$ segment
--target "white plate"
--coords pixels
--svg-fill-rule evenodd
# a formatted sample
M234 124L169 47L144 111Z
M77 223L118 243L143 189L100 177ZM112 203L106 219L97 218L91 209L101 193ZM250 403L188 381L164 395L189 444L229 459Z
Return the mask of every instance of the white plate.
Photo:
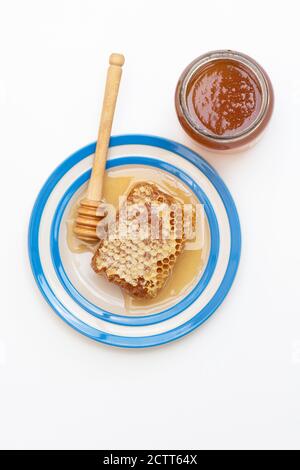
M82 190L89 178L95 144L91 144L72 155L59 166L48 179L39 194L32 212L29 230L29 253L33 273L41 292L57 314L78 331L93 339L115 346L130 347L146 347L158 345L180 338L202 324L216 309L224 299L229 291L237 271L241 248L241 239L239 219L233 200L224 183L212 167L194 152L178 143L157 137L141 135L125 135L111 138L107 168L112 168L123 165L148 165L170 173L191 188L204 207L209 226L210 238L210 250L206 266L197 282L185 295L180 297L165 309L150 315L141 314L133 316L124 314L123 299L118 288L99 278L90 268L90 254L73 254L67 249L64 219L73 201Z

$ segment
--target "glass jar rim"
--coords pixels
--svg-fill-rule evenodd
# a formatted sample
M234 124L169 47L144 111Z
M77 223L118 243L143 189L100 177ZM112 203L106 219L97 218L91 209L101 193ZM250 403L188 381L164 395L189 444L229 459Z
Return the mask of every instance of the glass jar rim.
M179 103L184 117L187 122L193 129L197 133L210 140L220 142L234 142L249 136L257 129L267 113L270 101L270 92L268 82L262 68L250 57L240 52L229 50L215 50L202 55L193 62L187 68L183 74L179 95ZM260 111L256 118L249 126L233 136L222 136L212 133L198 125L191 116L187 102L187 89L188 85L199 69L210 63L224 59L233 60L240 63L248 68L255 76L261 88L262 94L262 99Z

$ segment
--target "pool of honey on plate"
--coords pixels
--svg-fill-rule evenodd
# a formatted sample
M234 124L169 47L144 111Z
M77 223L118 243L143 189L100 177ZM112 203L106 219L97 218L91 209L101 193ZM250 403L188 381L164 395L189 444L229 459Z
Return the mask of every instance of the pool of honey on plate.
M123 292L126 314L136 314L140 313L149 314L168 307L172 302L190 291L200 277L207 261L210 247L210 239L208 223L205 216L202 220L203 224L199 226L195 240L188 241L184 250L179 257L175 265L172 273L164 287L154 299L140 299L134 298ZM109 169L105 174L103 192L103 200L107 203L112 204L118 211L119 207L119 197L128 194L132 186L141 180L154 183L163 191L171 195L183 204L191 204L195 207L200 202L191 190L178 179L161 170L150 167L132 166ZM75 253L94 252L98 245L87 245L73 236L73 226L80 200L85 197L85 192L80 195L71 208L67 220L67 243L70 250Z

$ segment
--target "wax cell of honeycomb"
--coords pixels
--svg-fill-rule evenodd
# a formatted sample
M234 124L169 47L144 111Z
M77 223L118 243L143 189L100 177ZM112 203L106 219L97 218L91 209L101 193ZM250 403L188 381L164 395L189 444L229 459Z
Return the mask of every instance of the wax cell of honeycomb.
M154 298L164 286L172 271L178 257L184 248L185 242L183 226L183 207L176 199L162 191L155 184L139 182L132 188L123 207L126 208L126 217L122 217L123 212L122 207L118 214L116 222L110 227L107 238L101 240L92 260L92 266L95 272L106 276L109 281L116 284L125 290L131 296L142 298Z

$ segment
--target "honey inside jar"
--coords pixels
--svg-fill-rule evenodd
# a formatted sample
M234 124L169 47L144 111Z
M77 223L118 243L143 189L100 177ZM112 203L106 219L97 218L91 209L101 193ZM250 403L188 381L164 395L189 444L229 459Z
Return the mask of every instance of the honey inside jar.
M250 127L255 121L259 115L262 104L262 91L258 80L254 73L246 66L234 60L224 59L220 59L209 63L196 72L189 84L187 90L187 104L190 115L195 124L200 127L209 134L225 137L235 136Z
M271 81L267 73L254 59L240 52L228 50L219 50L209 52L198 57L186 67L180 76L177 85L175 95L175 106L178 119L185 132L204 148L214 151L228 152L247 149L256 143L270 122L274 106L274 93Z

